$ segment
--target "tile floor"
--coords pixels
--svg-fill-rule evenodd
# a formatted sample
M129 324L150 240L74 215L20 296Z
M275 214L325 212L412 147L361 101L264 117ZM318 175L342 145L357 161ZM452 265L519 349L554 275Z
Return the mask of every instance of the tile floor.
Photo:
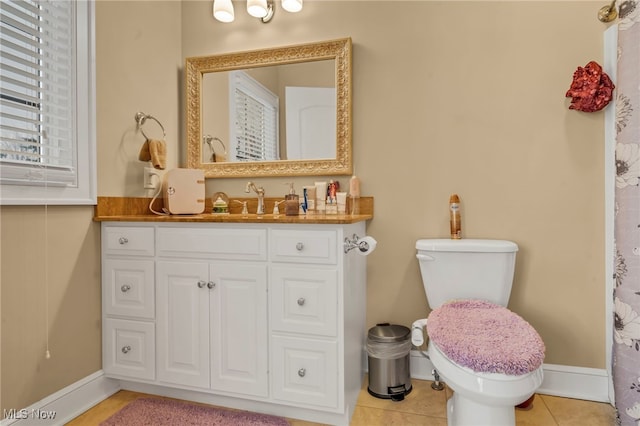
M404 401L398 402L376 398L368 394L365 386L360 394L356 409L352 418L351 426L393 425L404 426L414 425L429 426L446 426L446 401L452 391L448 388L440 392L430 389L431 382L412 379L413 389ZM610 404L556 397L544 395L536 395L532 407L528 410L516 410L516 426L615 426L615 410Z
M431 382L412 379L413 390L403 401L397 402L373 397L368 393L365 379L350 426L446 426L446 400L451 392L448 388L440 392L432 390L430 386ZM542 395L536 395L531 410L516 410L516 426L615 426L615 411L610 404L586 401ZM120 391L67 424L67 426L95 426L118 411L129 402L138 397L147 395L126 391ZM290 419L291 426L318 426L318 424Z

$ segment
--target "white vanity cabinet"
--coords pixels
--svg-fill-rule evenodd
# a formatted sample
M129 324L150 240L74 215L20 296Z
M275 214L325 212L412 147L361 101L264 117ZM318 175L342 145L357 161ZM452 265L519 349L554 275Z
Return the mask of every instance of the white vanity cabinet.
M275 399L313 406L341 409L340 369L339 365L338 319L339 305L338 288L341 282L337 262L337 230L272 229L270 236L270 250L272 262L270 269L270 325L272 349L272 391Z
M103 336L103 369L107 375L150 380L155 380L155 314L154 229L122 226L103 227L102 240L103 253L102 262Z
M364 221L341 224L143 222L106 222L102 223L103 251L103 368L107 376L120 380L123 388L329 424L348 424L362 385L365 355L366 258L353 252L344 253L344 238L365 234Z

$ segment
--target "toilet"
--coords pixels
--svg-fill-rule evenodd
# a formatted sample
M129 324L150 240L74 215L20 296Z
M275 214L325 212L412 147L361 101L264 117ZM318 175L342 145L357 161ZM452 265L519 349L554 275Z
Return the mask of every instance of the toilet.
M412 343L418 347L424 342L423 331L425 326L429 337L427 353L437 373L454 392L447 404L448 426L515 426L515 406L529 399L543 382L544 343L534 328L519 316L506 308L510 296L518 247L512 241L472 239L421 239L415 244L426 295L432 311L427 319L416 320L412 328Z

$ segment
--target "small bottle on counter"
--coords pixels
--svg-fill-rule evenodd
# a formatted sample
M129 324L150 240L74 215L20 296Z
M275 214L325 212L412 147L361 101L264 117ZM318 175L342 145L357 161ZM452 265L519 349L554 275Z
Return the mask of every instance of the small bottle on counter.
M360 179L355 175L353 175L350 180L349 185L349 196L351 204L351 208L350 211L352 215L356 215L360 213L359 209L360 187Z
M360 197L360 179L355 175L353 175L350 180L349 191L350 198L351 197Z
M327 182L315 182L316 192L316 202L315 204L317 214L324 214L326 210L327 185Z

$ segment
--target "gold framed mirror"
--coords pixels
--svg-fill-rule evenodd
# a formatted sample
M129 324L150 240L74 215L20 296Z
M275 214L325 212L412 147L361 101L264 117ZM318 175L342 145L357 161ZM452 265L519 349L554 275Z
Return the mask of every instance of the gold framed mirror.
M186 90L187 152L187 168L204 169L206 177L239 177L329 175L347 175L352 173L352 125L351 38L291 46L200 57L187 57L185 65ZM251 74L268 73L276 76L278 87L276 98L284 97L284 87L291 87L289 81L283 81L283 75L309 76L315 74L322 74L320 86L329 86L326 75L330 73L329 80L333 82L332 94L333 111L322 108L324 117L335 117L335 122L311 126L316 131L304 133L299 139L317 141L306 144L312 148L301 149L293 155L299 142L292 142L301 128L309 128L304 118L283 120L282 107L278 107L278 119L269 119L276 123L275 138L276 153L268 157L243 157L241 146L246 137L246 129L237 129L239 119L235 111L240 110L236 93L242 93L235 84L249 74L250 81L254 79ZM297 121L305 124L292 131L282 125L283 121L288 125ZM325 145L321 153L313 153L319 146L319 139ZM258 81L257 86L268 86L265 82ZM286 146L283 142L285 134L289 136ZM303 86L315 85L307 82ZM278 99L275 104L284 103ZM313 133L313 139L307 133Z

